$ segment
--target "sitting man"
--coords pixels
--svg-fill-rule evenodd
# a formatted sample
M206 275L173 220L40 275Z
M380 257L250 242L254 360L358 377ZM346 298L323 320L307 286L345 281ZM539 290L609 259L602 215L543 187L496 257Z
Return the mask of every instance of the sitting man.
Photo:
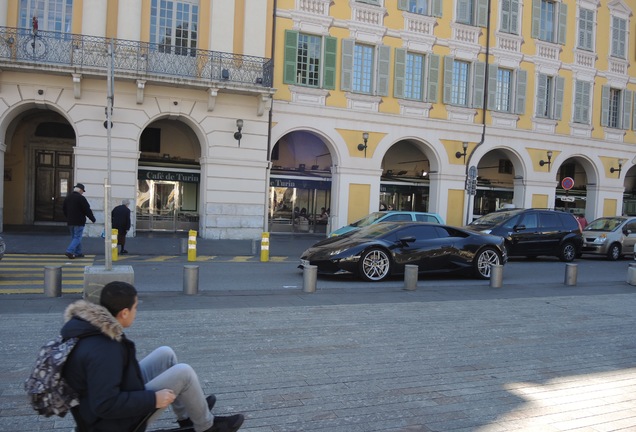
M144 432L146 425L161 415L162 411L171 404L180 426L193 427L196 432L236 432L245 420L242 414L225 417L213 416L210 411L217 399L212 395L205 397L196 373L189 365L178 363L174 351L168 347L160 347L138 362L134 343L125 337L124 329L132 325L136 316L138 301L136 288L125 282L109 282L102 290L99 306L81 299L68 306L65 313L66 322L61 331L63 338L80 337L65 365L64 376L70 386L79 393L80 405L71 409L79 432Z

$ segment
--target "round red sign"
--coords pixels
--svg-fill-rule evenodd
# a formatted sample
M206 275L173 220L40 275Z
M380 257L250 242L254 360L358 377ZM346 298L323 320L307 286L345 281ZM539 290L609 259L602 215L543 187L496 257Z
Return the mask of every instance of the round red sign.
M563 189L565 190L569 190L573 188L574 184L574 180L570 177L564 177L561 183Z

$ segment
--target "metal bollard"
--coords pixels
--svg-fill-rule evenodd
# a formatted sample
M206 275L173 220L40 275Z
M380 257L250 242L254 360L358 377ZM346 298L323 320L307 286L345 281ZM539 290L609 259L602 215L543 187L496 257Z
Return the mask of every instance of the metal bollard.
M317 266L313 265L306 265L303 270L303 292L309 293L313 293L316 291L317 275Z
M61 271L61 266L46 266L44 269L44 294L48 297L61 297L62 276Z
M183 284L183 293L186 295L195 295L198 293L199 271L199 265L184 265Z
M260 261L263 262L268 262L269 260L269 249L270 241L269 243L270 237L269 232L263 232L262 235L261 244Z
M630 263L628 269L626 282L631 285L636 285L636 263Z
M111 232L111 258L113 262L119 261L118 260L118 251L117 247L118 239L118 229L112 229Z
M405 265L404 282L404 290L415 291L417 287L418 275L418 266L409 264Z
M577 264L567 263L566 262L565 273L564 284L569 286L573 286L577 284Z
M503 265L493 264L490 268L490 288L501 288L503 285Z
M189 232L188 243L188 247L187 260L190 261L196 261L197 252L196 248L197 244L197 231L195 230L190 230Z
M181 238L180 241L180 253L185 255L188 251L188 239L186 238Z

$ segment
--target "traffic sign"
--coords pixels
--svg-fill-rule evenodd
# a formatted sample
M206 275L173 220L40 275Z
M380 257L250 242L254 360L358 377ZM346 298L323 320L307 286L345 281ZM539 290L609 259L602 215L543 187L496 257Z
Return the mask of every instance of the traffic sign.
M575 197L573 196L564 196L559 199L563 202L573 202L575 201Z
M477 169L475 166L471 166L469 169L468 173L468 177L472 180L477 178Z
M564 177L561 183L563 189L565 190L569 190L573 188L574 184L574 180L570 177Z

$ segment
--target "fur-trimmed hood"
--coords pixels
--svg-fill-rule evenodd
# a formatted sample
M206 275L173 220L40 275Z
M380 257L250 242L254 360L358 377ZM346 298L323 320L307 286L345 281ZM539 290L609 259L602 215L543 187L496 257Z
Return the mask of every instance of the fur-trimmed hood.
M64 318L66 323L62 329L62 336L66 338L71 337L83 337L100 333L116 341L121 341L124 331L122 326L110 312L102 306L83 300L78 300L67 307L64 314Z

